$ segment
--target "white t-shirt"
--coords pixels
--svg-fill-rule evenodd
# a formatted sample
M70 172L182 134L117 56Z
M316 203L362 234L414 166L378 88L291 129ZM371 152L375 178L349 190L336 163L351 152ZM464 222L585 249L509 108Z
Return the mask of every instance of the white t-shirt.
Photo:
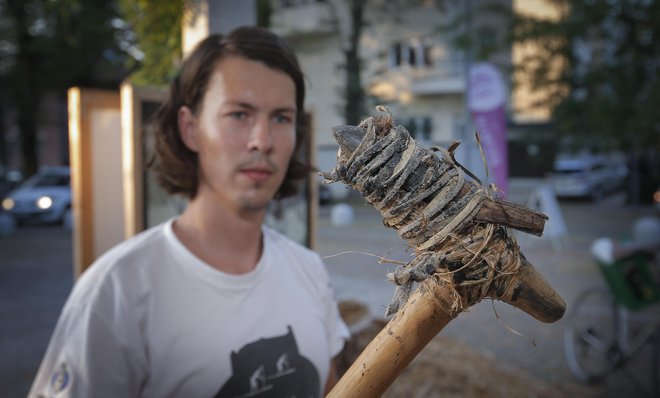
M263 254L254 270L248 274L234 275L221 272L211 267L192 254L174 235L171 221L148 230L110 250L81 276L64 307L29 396L112 397L175 397L252 396L256 397L321 396L327 376L331 359L339 353L349 333L339 315L327 272L317 254L293 242L271 229L263 226Z

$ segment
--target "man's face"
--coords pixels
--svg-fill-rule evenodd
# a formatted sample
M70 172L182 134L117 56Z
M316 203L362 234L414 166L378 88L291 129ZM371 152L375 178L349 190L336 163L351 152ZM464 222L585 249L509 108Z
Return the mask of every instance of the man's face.
M260 62L237 57L229 57L220 62L215 69L197 115L192 115L187 107L182 107L179 113L179 125L183 140L189 148L199 154L200 180L196 199L213 201L230 210L245 215L257 213L263 215L268 204L281 185L295 146L296 118L296 95L294 82L287 74L271 68Z

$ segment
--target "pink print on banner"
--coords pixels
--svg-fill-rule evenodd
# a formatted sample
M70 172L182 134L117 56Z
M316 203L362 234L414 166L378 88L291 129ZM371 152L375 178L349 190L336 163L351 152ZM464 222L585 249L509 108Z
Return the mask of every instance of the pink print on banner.
M500 73L492 64L483 62L472 65L470 69L468 100L468 105L475 128L479 133L482 145L488 165L489 172L496 186L506 195L508 191L508 154L506 136L506 124L505 111L506 89Z

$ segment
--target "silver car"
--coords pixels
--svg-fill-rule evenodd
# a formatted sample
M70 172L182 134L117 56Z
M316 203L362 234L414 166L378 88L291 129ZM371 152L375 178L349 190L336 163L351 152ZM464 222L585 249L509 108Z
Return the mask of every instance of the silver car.
M71 207L70 167L62 166L40 168L38 173L29 178L20 186L8 194L2 201L2 210L13 217L18 222L28 221L44 223L65 222L70 215Z
M554 162L554 169L549 179L557 197L573 197L588 198L594 201L599 201L607 194L622 189L628 174L627 167L621 162L616 162L602 156L586 155L588 156L560 157Z

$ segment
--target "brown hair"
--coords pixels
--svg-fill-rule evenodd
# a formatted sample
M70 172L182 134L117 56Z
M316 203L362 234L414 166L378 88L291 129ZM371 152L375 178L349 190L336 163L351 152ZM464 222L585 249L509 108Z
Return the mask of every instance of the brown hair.
M303 108L305 92L304 78L293 49L281 38L268 30L256 27L243 27L235 30L226 36L214 34L199 43L195 49L183 63L179 72L171 83L169 99L157 110L153 123L154 145L154 153L148 165L156 174L157 179L162 188L169 194L180 194L190 199L196 196L199 181L198 156L183 143L178 127L178 111L184 105L189 107L193 113L197 113L200 108L212 74L219 62L227 57L234 56L262 62L269 67L285 73L292 78L295 85L297 118L296 123L296 145L283 182L276 194L275 198L282 198L294 195L297 191L297 181L303 178L311 169L302 158L301 149L305 137Z

